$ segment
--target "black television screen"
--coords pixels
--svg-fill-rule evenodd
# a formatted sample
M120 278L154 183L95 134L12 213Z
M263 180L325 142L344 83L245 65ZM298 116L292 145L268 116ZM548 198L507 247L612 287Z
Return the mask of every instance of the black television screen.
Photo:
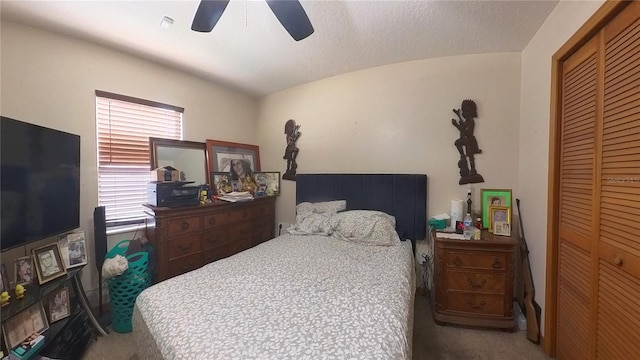
M1 185L0 204L0 225L1 229L0 246L2 251L79 228L80 189L80 136L0 116L0 181Z

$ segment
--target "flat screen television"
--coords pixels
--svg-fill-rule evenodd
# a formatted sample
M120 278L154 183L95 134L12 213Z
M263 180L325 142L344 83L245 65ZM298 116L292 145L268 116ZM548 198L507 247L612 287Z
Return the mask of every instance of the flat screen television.
M80 191L80 136L0 116L0 181L1 185L0 202L0 247L2 251L79 228Z

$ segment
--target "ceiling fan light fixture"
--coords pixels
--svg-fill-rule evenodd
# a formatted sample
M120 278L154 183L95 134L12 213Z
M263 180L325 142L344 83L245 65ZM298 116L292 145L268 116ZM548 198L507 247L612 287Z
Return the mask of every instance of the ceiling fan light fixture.
M292 36L295 41L299 41L307 37L313 33L314 29L304 9L298 0L266 0L268 5L278 20L288 33ZM201 0L192 23L191 30L199 32L211 32L229 3L229 0Z
M161 21L160 24L161 27L166 28L170 28L173 24L174 20L170 17L166 16L164 16Z

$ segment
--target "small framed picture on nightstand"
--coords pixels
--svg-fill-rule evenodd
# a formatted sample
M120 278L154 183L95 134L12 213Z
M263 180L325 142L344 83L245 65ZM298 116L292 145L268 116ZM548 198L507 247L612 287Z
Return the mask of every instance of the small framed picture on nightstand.
M511 234L510 223L503 221L496 221L494 222L493 231L494 235L506 236L510 236Z

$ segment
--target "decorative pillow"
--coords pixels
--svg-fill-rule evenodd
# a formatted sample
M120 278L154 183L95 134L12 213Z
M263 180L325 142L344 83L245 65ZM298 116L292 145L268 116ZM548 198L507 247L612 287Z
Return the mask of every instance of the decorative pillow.
M308 212L303 212L303 213L296 215L296 224L287 229L288 233L296 235L320 235L331 236L336 225L337 219L334 219L335 212L318 213Z
M333 236L351 242L366 245L389 246L393 246L400 243L400 239L395 229L395 217L379 211L359 210L353 210L340 213L334 214L336 225L334 228Z
M336 201L318 202L314 203L308 202L302 202L296 206L296 214L319 213L334 213L345 210L347 205L345 200L334 200Z

